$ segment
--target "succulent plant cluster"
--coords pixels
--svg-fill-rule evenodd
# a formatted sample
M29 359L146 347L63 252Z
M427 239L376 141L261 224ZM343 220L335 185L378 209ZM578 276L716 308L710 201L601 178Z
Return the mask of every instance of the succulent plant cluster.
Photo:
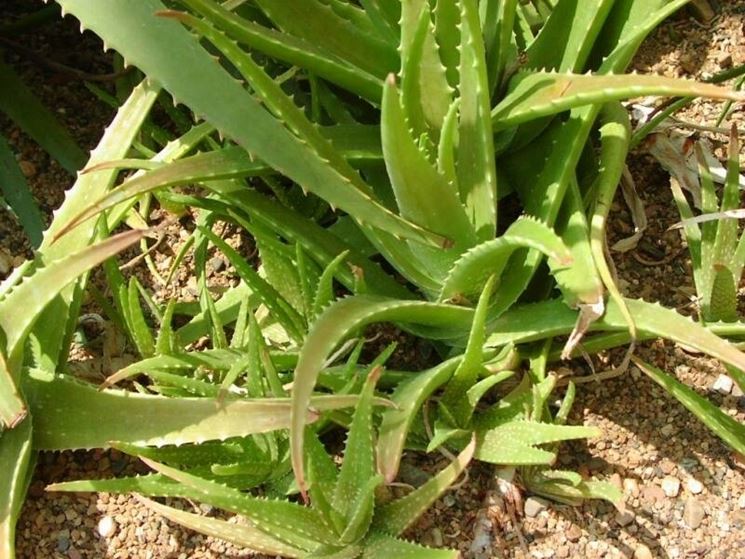
M132 89L47 229L34 257L0 284L0 557L13 557L13 531L37 451L113 447L144 460L155 472L139 477L60 483L52 490L136 492L145 504L176 522L255 550L290 557L457 557L455 550L431 550L398 538L456 480L472 459L518 468L527 489L570 503L589 498L621 499L612 485L553 468L561 441L602 435L594 426L566 425L576 390L571 382L556 406L556 379L548 363L576 355L663 337L718 358L742 385L745 355L726 339L745 336L731 303L745 257L734 221L696 221L682 193L676 193L704 298L700 323L667 308L622 296L606 259L605 225L631 142L630 119L620 100L644 95L699 96L743 101L741 93L714 85L624 72L645 36L687 0L226 0L105 0L58 0L59 5L142 73L143 83ZM200 298L192 305L172 300L162 305L135 277L125 278L114 255L158 232L147 224L148 208L155 203L166 209L193 208L196 228L173 264L172 272L191 250ZM92 290L112 327L123 333L140 359L114 372L100 390L73 377L66 363L86 292ZM394 347L385 347L370 363L361 358L366 325L389 322L431 343L439 362L424 371L398 371L385 367ZM636 363L735 449L745 451L745 427L668 375L634 357ZM424 485L395 500L386 499L405 450L443 451L454 459ZM244 516L246 523L232 524L166 506L152 497L193 498ZM213 299L205 266L210 250L221 252L241 281ZM737 206L737 146L732 145L729 179L720 208L704 172L704 212L725 212ZM219 223L229 223L250 234L261 258L258 268L219 235ZM324 445L341 427L349 430L340 468ZM105 294L88 286L87 272L103 262L108 288ZM172 120L163 128L151 116L156 103ZM298 492L311 506L287 500ZM133 390L112 388L126 379Z

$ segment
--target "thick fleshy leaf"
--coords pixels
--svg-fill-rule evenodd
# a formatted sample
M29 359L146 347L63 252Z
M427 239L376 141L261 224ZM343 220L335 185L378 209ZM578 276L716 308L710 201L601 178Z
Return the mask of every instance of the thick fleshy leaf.
M11 430L3 432L0 436L0 470L2 474L0 478L0 556L4 559L13 559L15 555L15 526L21 511L30 477L32 457L32 422L30 417Z
M475 457L483 461L503 465L520 465L541 464L550 465L555 459L555 453L538 448L538 445L566 440L599 436L601 432L596 427L555 425L528 421L509 421L503 425L478 433Z
M544 72L522 72L515 75L510 81L510 91L491 112L492 122L495 131L500 130L545 116L559 113L578 106L602 103L630 98L655 95L662 96L696 96L720 99L745 100L745 94L724 87L687 80L651 75L616 75L564 74Z

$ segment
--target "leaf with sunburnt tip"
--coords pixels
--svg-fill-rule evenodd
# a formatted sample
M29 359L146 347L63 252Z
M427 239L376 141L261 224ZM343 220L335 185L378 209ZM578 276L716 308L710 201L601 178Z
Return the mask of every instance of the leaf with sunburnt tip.
M551 424L517 420L483 431L477 432L477 445L474 457L486 462L503 465L537 465L542 464L549 465L555 460L556 454L539 448L538 445L567 440L583 438L596 437L600 435L600 430L594 427L555 425Z
M393 535L399 535L412 525L426 509L434 503L458 478L469 463L474 454L476 443L473 439L453 462L444 469L421 486L407 495L377 509L372 530Z
M693 96L740 101L745 100L745 94L724 87L687 80L651 75L623 75L605 74L601 75L552 73L548 72L521 72L513 77L510 82L510 91L491 112L492 123L495 130L501 130L545 116L556 114L579 106L604 103L636 97L656 95L661 96Z
M170 520L188 528L219 539L263 553L294 558L307 557L307 550L290 545L259 528L254 523L232 523L173 508L143 497L137 496L138 500L148 508Z
M470 298L481 292L489 276L494 275L498 280L514 250L525 247L533 248L550 257L555 268L571 265L572 259L570 251L553 230L538 220L526 216L516 220L501 237L479 244L461 256L455 263L443 283L439 299L443 301L461 297Z

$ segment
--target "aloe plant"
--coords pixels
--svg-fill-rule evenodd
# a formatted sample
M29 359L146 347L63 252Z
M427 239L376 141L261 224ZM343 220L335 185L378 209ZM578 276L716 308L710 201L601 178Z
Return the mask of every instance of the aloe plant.
M619 498L606 484L551 469L561 440L600 435L594 428L564 425L574 395L570 387L558 412L547 409L556 379L544 373L547 361L574 356L581 341L589 352L661 336L699 349L738 369L745 368L745 356L718 335L742 335L742 324L695 323L668 309L621 297L603 255L605 222L630 142L628 120L617 101L637 95L707 96L742 101L742 94L711 85L651 76L621 75L645 35L686 0L561 0L553 3L477 0L246 2L182 1L178 6L157 0L57 1L150 79L122 109L124 115L107 135L46 235L38 259L6 284L42 285L60 256L81 252L124 220L143 225L137 209L154 192L161 203L197 207L196 231L175 261L192 249L200 295L187 326L172 328L177 303L159 306L137 280L126 281L111 261L105 266L113 297L106 310L143 359L109 376L107 385L146 374L145 399L171 418L160 430L105 430L96 437L72 424L69 440L56 430L43 377L96 407L122 400L118 391L95 393L51 372L63 367L85 279L62 291L39 319L37 311L21 326L1 322L7 341L0 378L0 408L13 436L0 437L0 460L13 465L2 528L10 534L32 452L33 429L61 446L111 444L145 459L157 472L143 478L71 483L57 489L95 489L197 498L250 517L251 526L237 529L147 500L143 502L176 521L261 551L289 556L377 557L386 554L452 557L454 552L423 550L394 538L455 479L471 458L517 467L530 490L569 502L588 497ZM435 343L444 361L418 374L373 369L360 397L359 343L344 366L334 365L352 337L373 322L394 322ZM376 504L376 488L395 479L404 448L459 451L459 458L422 490L389 505ZM158 94L154 82L205 122L186 128L170 144L133 154L132 139ZM210 245L227 257L241 282L216 301L208 293L205 266ZM251 234L261 255L258 271L212 229L217 220L233 223ZM317 436L336 422L350 428L342 469L337 473ZM373 444L372 399L378 374L389 381L394 408L384 408ZM311 507L261 500L240 492L260 485L276 496L296 490L311 498ZM208 413L203 428L187 425L214 401L228 406L236 419L222 430ZM259 433L237 428L241 414L261 418L270 407L278 413ZM731 422L708 422L732 445L742 438ZM28 341L36 369L23 369L23 344ZM505 222L506 199L520 208L520 217ZM113 179L122 168L138 171L113 189ZM173 186L200 184L202 196L184 194ZM196 352L189 344L206 335L210 347ZM26 394L33 420L20 423ZM658 377L671 393L688 398L678 387ZM336 301L337 283L354 295ZM421 413L435 395L435 414ZM519 381L510 391L502 383L513 376ZM47 320L48 329L32 328L34 320ZM189 409L175 426L172 412ZM112 403L112 419L127 409ZM116 237L95 246L114 249ZM357 404L353 417L339 410ZM302 529L287 530L287 516ZM148 445L199 442L181 447ZM701 402L689 404L701 416Z

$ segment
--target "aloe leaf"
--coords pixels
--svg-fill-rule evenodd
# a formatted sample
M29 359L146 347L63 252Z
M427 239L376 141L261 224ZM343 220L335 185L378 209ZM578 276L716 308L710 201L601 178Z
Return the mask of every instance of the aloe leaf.
M507 0L503 1L492 1L488 2L484 20L491 18L493 27L493 39L489 40L485 32L487 72L490 84L490 93L501 87L508 65L512 63L512 59L517 56L516 46L511 42L517 9L517 0ZM492 8L497 13L493 13L488 8Z
M391 212L371 197L371 188L362 181L359 175L320 133L315 125L308 120L304 114L284 92L279 85L256 64L251 57L222 35L209 26L189 15L176 12L168 12L169 16L177 18L206 37L232 61L264 103L293 130L338 177L346 185L342 188L330 188L330 185L319 185L324 190L316 192L333 207L338 207L346 211L360 222L369 222L378 227L403 235L404 231L399 231L401 225L414 231L417 227ZM428 241L432 244L444 244L445 240L435 235L429 235ZM424 235L419 240L427 242L427 231L421 230Z
M29 481L32 468L33 456L31 440L32 436L32 422L30 417L14 428L4 432L0 436L0 470L3 474L0 478L0 557L11 559L15 558L15 526L21 511Z
M50 262L46 265L36 269L34 274L12 288L0 301L0 327L5 334L9 356L23 340L45 307L66 285L109 257L130 246L143 237L146 232L138 230L132 230L120 234L73 254Z
M287 544L281 540L272 536L250 524L236 524L184 511L163 505L152 500L137 496L138 500L147 507L170 520L195 531L254 550L258 552L295 558L306 556L306 551Z
M26 416L28 412L25 402L21 393L16 385L15 376L9 368L2 351L0 351L0 420L5 428L12 429L22 421ZM0 342L2 342L2 337L0 334Z
M306 412L313 389L320 370L330 353L347 333L375 321L395 320L438 326L451 326L455 324L470 324L473 314L472 310L450 305L412 301L398 301L368 295L351 297L334 303L316 320L306 338L295 372L293 391L293 404L291 438L292 462L299 488L303 491L307 489L305 481L303 462L303 436Z
M336 543L334 534L317 511L294 503L257 498L236 490L147 459L142 460L157 472L165 475L193 490L199 495L199 499L207 503L244 516L259 530L291 546L311 551L325 544L332 544Z
M509 258L514 251L522 247L532 248L552 258L557 266L566 266L572 262L571 252L558 236L546 225L535 219L522 217L515 221L501 237L479 244L461 256L455 263L443 283L439 297L441 301L463 297L469 298L481 291L489 276L494 275L499 278Z
M718 265L714 264L713 280L711 286L711 292L709 305L708 320L713 321L734 322L738 319L737 304L737 286L733 275L729 268L724 265Z
M457 88L459 80L459 64L460 56L459 52L460 38L460 17L458 3L454 0L439 0L434 6L435 24L435 33L440 52L441 60L446 69L446 76L451 87Z
M715 434L739 453L745 454L745 425L730 416L692 389L681 383L674 377L665 373L658 368L647 363L636 357L631 357L635 364L654 381L665 389L665 391L676 399L692 413Z
M572 71L581 72L584 68L587 58L615 0L560 0L553 8L549 17L542 29L527 51L528 62L531 68L548 68L563 71Z
M495 238L497 223L496 205L497 197L497 181L490 113L489 86L487 77L484 47L477 7L475 0L461 0L460 5L461 12L460 77L459 88L460 98L457 161L458 186L463 204L479 240L485 241Z
M465 469L474 454L476 443L473 439L453 462L444 469L421 486L407 495L379 508L376 513L372 530L394 535L399 535L412 525L426 509L430 507L457 479Z
M46 151L69 173L74 175L84 164L86 160L86 154L76 143L70 134L50 111L22 81L10 66L0 62L0 111L5 113Z
M383 211L360 191L350 187L347 181L314 150L294 136L281 122L273 117L224 69L200 46L198 40L176 22L152 16L164 7L158 0L144 0L135 6L126 0L114 0L105 6L81 0L59 0L60 6L77 17L127 60L163 85L171 94L250 152L276 170L313 192L320 194L338 207L360 217L361 208L368 208L370 222L400 235L435 244L443 242L440 237L424 231L389 212ZM231 43L227 46L244 61L246 54Z
M480 460L496 464L506 465L551 464L555 459L555 453L536 448L537 445L573 439L595 437L600 435L600 430L596 427L555 425L528 421L511 421L505 424L483 431L477 432L477 445L474 457Z
M491 276L487 281L477 304L465 352L462 359L447 386L441 400L441 405L445 407L459 427L467 427L474 409L466 395L467 391L475 384L482 369L483 347L485 339L485 325L490 302L496 283L496 276Z
M461 357L448 360L429 370L420 372L414 377L399 384L391 397L391 401L395 404L395 408L384 411L379 429L379 435L376 451L378 471L384 475L386 483L393 482L397 474L407 434L417 414L427 399L439 388L448 382L458 365Z
M316 292L313 299L313 303L311 309L311 317L315 318L335 299L335 295L333 291L333 281L338 268L347 257L350 251L346 250L338 255L325 267L319 280Z
M241 400L228 400L218 407L211 398L167 398L114 390L97 391L95 387L61 376L33 369L24 377L23 386L31 412L35 415L34 436L34 448L49 450L74 449L107 447L111 441L120 441L143 445L181 444L233 437L285 428L289 425L290 401L281 399ZM315 403L318 410L326 407L322 398ZM150 421L142 422L141 417L149 417Z
M349 519L355 508L358 508L364 499L367 491L374 491L374 487L369 489L366 484L375 474L375 460L373 450L372 402L376 383L382 371L382 367L378 366L372 368L362 389L347 437L343 460L334 491L332 503L333 508L338 511L342 517ZM372 511L372 501L369 505L371 517Z
M635 322L640 339L665 338L693 348L742 370L745 366L745 355L728 342L698 323L674 311L646 301L626 298L625 303ZM554 300L535 304L523 305L509 311L490 324L490 328L493 333L487 338L486 347L500 347L508 343L522 343L566 334L570 332L576 319L576 313L568 308L559 301ZM625 318L615 302L610 300L604 316L590 326L589 331L626 331L628 327Z
M382 93L382 80L324 49L317 44L287 33L282 33L240 17L217 4L200 0L187 0L185 4L203 15L217 27L225 32L236 41L271 57L305 69L325 79L376 103L380 101Z
M400 103L400 97L391 76L384 87L381 127L383 151L388 172L399 209L403 217L441 234L450 239L453 246L447 250L416 246L410 247L434 277L441 277L457 255L476 243L475 232L464 211L454 187L433 167L419 149L410 135Z
M428 0L419 0L402 3L401 52L401 69L402 103L409 124L413 131L415 137L430 130L434 132L433 137L437 137L451 102L452 91L447 81L445 68L441 63L435 36L435 30L432 22L430 6Z
M41 242L44 228L44 222L40 211L32 195L28 184L9 146L4 138L0 135L0 190L4 199L11 208L25 231L33 247L38 247Z
M392 557L399 557L409 559L456 559L461 555L457 550L437 549L426 547L410 542L394 538L385 534L378 534L369 537L365 543L365 547L360 559L389 559Z
M370 29L361 29L359 24L339 16L327 3L320 0L310 0L300 3L275 2L271 0L257 0L257 3L279 28L286 32L319 46L354 65L380 78L398 69L399 62L395 47Z
M54 242L58 232L85 207L112 186L117 176L116 171L87 175L80 175L67 193L64 201L56 213L53 221L47 230L39 250L38 264L48 263L79 251L91 243L96 233L96 222L87 223L65 237ZM63 289L43 312L30 336L36 364L53 369L65 359L77 322L79 309L82 303L81 281ZM93 165L112 159L120 159L126 156L136 135L147 116L160 91L158 86L145 81L133 89L127 100L119 109L114 119L107 128L101 140L92 152L88 164Z
M606 258L606 242L605 231L607 219L616 190L622 175L629 147L631 130L628 114L620 104L607 103L601 115L604 122L600 129L601 140L600 169L596 184L597 195L590 220L590 240L592 255L598 273L610 295L626 318L632 340L636 338L636 328L633 318L625 305L622 295L618 289Z
M740 92L710 84L652 75L574 74L563 74L544 72L519 72L509 82L509 92L491 112L492 123L495 131L500 130L542 117L559 113L583 105L595 104L641 96L676 96L681 95L707 97L717 99L744 100L745 96Z

